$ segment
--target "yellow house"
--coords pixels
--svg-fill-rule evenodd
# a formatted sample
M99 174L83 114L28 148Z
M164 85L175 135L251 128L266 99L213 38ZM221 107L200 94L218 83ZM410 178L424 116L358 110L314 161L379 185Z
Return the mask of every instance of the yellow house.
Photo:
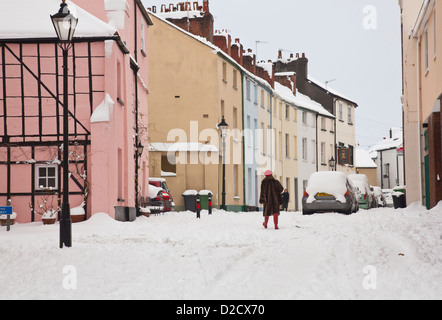
M222 146L220 134L217 128L223 117L230 126L226 140L226 203L228 211L238 211L244 209L243 160L242 82L241 71L235 61L213 44L182 29L152 13L153 25L149 30L149 76L150 82L149 93L150 171L152 177L164 176L173 195L177 210L184 210L184 199L181 195L187 190L210 190L213 194L213 206L220 206L222 197Z

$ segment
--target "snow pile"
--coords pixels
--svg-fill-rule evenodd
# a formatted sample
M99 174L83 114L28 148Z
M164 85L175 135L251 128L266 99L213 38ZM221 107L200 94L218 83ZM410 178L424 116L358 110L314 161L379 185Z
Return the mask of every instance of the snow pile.
M347 187L346 183L347 179L345 173L341 172L333 171L335 172L319 172L313 173L310 177L308 181L308 186L306 190L309 196L306 203L311 203L315 201L315 197L317 193L326 193L332 195L339 201L343 203L346 203L345 195L347 191Z
M282 213L280 217L280 230L262 229L262 213L237 213L214 210L211 216L204 209L199 220L191 212L176 212L148 218L142 216L132 223L117 222L104 213L96 214L87 221L72 225L73 247L61 250L58 246L59 225L44 226L40 223L15 224L8 233L5 227L0 228L0 284L0 299L204 299L254 300L262 299L442 299L442 203L430 211L417 204L405 209L374 209L349 216L334 214L304 216L300 213Z

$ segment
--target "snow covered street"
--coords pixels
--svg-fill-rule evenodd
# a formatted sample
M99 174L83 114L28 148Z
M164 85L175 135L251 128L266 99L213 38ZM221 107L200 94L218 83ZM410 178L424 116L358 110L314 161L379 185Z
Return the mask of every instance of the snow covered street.
M417 204L401 210L385 209L362 210L351 216L336 214L322 214L303 216L299 213L283 213L280 218L280 230L274 230L272 220L267 231L262 226L261 213L235 213L216 211L210 217L204 210L200 221L191 212L179 212L147 218L141 217L132 223L116 222L104 214L95 215L89 221L73 225L73 248L60 250L58 246L58 225L44 226L40 223L12 225L10 233L2 226L0 230L0 299L230 299L442 299L442 202L430 212Z

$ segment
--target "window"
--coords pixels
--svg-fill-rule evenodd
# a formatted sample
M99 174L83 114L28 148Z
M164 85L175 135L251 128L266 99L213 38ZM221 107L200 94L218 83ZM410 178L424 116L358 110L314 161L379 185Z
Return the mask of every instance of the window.
M312 151L313 153L312 152L313 156L312 163L316 163L316 141L314 140L311 141L312 147Z
M237 70L235 68L233 71L233 87L236 89L238 89L237 84L237 78L238 78L237 74Z
M250 80L247 79L246 82L246 94L247 100L249 100L250 102L251 98L250 85Z
M258 87L255 83L254 86L254 104L256 104L257 106L258 102Z
M308 112L304 111L302 113L302 122L303 124L307 124L307 113Z
M321 142L321 164L326 164L326 156L325 152L327 151L325 151L326 145L325 147L325 142Z
M294 153L293 151L294 155L294 159L297 159L298 158L297 145L298 147L297 140L297 136L294 136Z
M326 130L326 119L325 117L321 117L321 130L327 131Z
M348 122L349 124L353 124L352 117L352 107L350 106L348 106Z
M122 95L122 75L121 64L118 60L117 65L117 100L123 107L124 105L124 101Z
M303 138L302 141L302 158L303 160L307 160L307 138Z
M343 104L341 103L339 103L339 111L338 116L340 121L341 119L343 122Z
M146 48L145 43L146 45L145 36L145 24L144 20L142 21L141 22L141 54L142 52L143 56L146 56Z
M264 94L264 90L261 89L261 107L264 108L265 108L264 104L265 100Z
M289 158L290 156L290 148L289 144L290 146L289 139L289 134L286 134L285 137L285 154L286 158Z
M222 65L223 78L223 82L227 83L227 63L225 62L223 62Z
M289 105L286 104L286 119L289 120L290 118L290 110Z
M425 72L428 72L429 66L429 41L428 30L428 26L426 26L424 36L424 48L425 54L424 52L425 66Z
M174 155L163 155L161 158L161 166L162 176L164 172L164 174L168 175L177 173L177 169L176 162L177 164L176 156Z
M48 189L53 190L58 189L58 165L36 165L36 190L46 190Z

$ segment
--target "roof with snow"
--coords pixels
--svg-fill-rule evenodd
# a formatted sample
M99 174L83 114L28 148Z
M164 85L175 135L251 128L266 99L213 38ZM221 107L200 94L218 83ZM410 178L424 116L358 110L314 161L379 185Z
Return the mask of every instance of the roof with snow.
M295 96L289 87L284 86L277 82L275 82L275 93L283 100L287 102L295 105L298 107L310 110L311 111L331 118L335 118L335 116L326 110L322 105L297 91Z
M354 100L346 96L338 91L331 88L327 85L316 79L310 75L308 75L308 77L307 81L319 87L325 91L336 97L342 98L342 99L347 101L353 104L357 107L358 105Z
M398 128L394 127L395 128L391 128L391 138L387 139L388 138L385 138L381 141L375 145L371 147L368 151L370 155L373 159L377 157L377 152L380 151L393 149L397 149L403 146L403 141L402 128Z
M0 3L0 40L35 39L56 39L57 37L51 20L50 15L57 13L60 7L61 0L16 0L10 1L2 0ZM70 12L79 19L78 27L73 38L113 38L118 30L94 16L71 1L67 1Z
M355 151L355 155L356 167L359 168L377 168L377 166L370 156L367 150L361 149L356 149Z

